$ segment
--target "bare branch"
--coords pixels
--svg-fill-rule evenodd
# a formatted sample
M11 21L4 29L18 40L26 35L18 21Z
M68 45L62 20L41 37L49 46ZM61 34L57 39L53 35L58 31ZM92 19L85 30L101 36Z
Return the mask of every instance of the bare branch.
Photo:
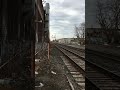
M102 1L98 0L97 3L97 16L96 14L97 18L97 21L101 27L102 28L107 29L111 28L115 29L119 29L120 27L120 19L119 21L120 17L120 0L104 0L106 1L102 0L104 1L100 0Z
M75 34L78 39L81 38L85 38L85 23L84 22L82 23L78 26L75 26Z

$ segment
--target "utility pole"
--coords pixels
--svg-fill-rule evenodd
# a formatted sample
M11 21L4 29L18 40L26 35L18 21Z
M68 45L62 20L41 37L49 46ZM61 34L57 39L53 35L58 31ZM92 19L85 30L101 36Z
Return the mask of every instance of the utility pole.
M50 40L49 31L49 10L50 8L49 3L46 3L45 10L45 30L46 36L49 36L45 39L49 39L47 40L48 46L48 61L50 59L50 55L49 57L50 51L50 43L49 38Z

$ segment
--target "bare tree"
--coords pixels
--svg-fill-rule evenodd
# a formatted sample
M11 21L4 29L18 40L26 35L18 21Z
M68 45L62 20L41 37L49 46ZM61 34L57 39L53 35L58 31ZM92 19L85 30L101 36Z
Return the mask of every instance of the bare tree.
M85 22L81 23L79 29L80 27L80 30L81 38L85 38Z
M97 3L97 22L100 24L101 28L107 29L111 29L109 28L114 29L119 29L120 27L120 19L119 21L120 17L120 0L98 0Z
M80 36L80 30L76 25L75 27L75 35L79 40Z
M75 26L75 36L78 38L85 38L85 23L84 22L82 23L78 26Z
M115 36L112 36L116 34L115 33L119 28L120 30L120 0L98 0L97 3L97 21L101 27L102 28L105 30L109 30L113 29L116 31L114 33L112 32L111 36L110 33L107 33L111 31L105 32L106 38L107 36L108 43L112 43L111 42L113 38L115 42Z
M80 44L83 43L84 43L85 33L85 23L84 22L82 23L78 26L75 26L75 35L77 38ZM81 42L81 40L82 40L82 41Z
M111 19L113 17L112 21L113 23L112 27L115 29L119 29L120 27L120 0L110 0L110 1L108 5L109 10L111 11L111 17L112 15Z

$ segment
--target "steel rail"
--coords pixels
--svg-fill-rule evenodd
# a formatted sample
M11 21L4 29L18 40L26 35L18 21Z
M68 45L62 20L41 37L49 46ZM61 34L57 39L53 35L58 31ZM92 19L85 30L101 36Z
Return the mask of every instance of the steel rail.
M111 80L111 82L117 83L117 85L116 85L118 89L117 90L119 90L120 88L118 85L119 82L112 77L116 77L116 75L108 70L100 66L101 66L94 63L84 59L82 56L83 59L86 61L86 63L88 63L87 66L92 65L93 66L93 71L89 71L90 74L92 72L97 70L94 70L94 67L96 67L99 72L97 72L97 74L101 75L101 78L97 78L102 80L101 78L103 77L106 77L106 78L103 79L104 80L104 79L110 79L108 81ZM104 83L103 84L101 84L98 82L96 83L95 80L90 80L90 78L88 76L85 76L87 78L87 80L89 80L93 85L95 85L97 88L101 90L104 90L103 88L107 88L107 87L104 87ZM81 58L81 56L73 52L73 50L71 51L71 50L69 50L69 48L66 49L65 47L62 46L61 48L62 48L66 50L69 52L73 53L75 55ZM104 74L105 72L110 75L110 77L108 76L108 77L106 77L106 74ZM112 86L110 85L110 82L108 82L108 86ZM93 73L93 75L96 74L96 73ZM111 88L107 89L108 90ZM90 64L88 65L88 64ZM60 46L60 45L59 45ZM101 72L102 71L102 72ZM114 80L113 79L114 79ZM112 80L113 80L113 81ZM100 84L100 85L99 84ZM100 86L101 85L101 86ZM111 87L112 88L112 87Z

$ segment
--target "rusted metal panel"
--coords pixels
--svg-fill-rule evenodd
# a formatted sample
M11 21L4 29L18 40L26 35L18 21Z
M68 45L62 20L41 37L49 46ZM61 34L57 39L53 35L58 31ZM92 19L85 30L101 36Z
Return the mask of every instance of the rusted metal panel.
M44 9L42 4L42 0L35 0L36 5L39 12L40 16L44 22Z
M42 37L44 36L43 32L44 30L44 23L45 22L41 21L41 17L37 8L36 9L36 21L35 19L36 27L36 42L42 42Z

